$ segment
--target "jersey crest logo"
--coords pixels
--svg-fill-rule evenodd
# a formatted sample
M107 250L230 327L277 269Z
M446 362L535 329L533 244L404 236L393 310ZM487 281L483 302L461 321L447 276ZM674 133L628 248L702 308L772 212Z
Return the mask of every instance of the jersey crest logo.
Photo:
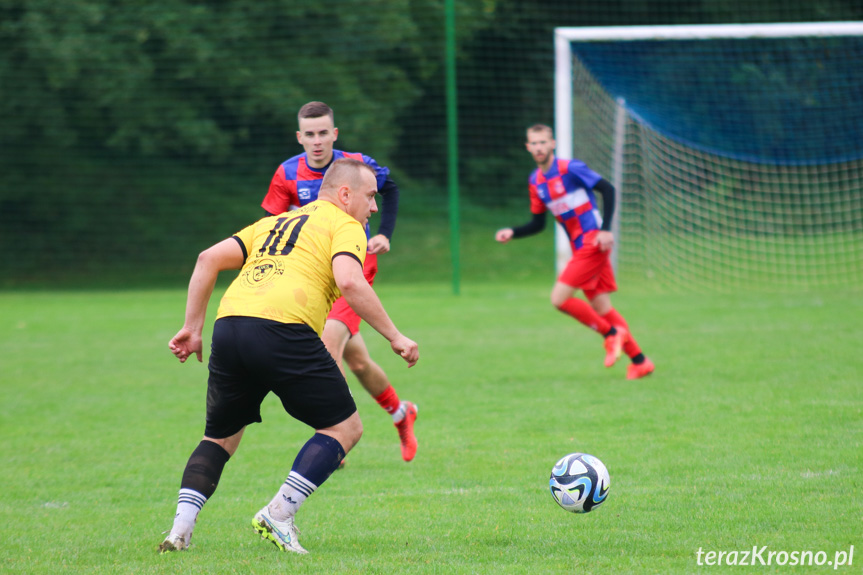
M307 200L311 198L311 192L310 188L304 188L299 188L298 191L298 195L300 199Z
M284 272L284 266L282 262L272 258L264 258L249 269L243 272L243 283L248 287L262 287L271 283L276 277L281 276Z
M552 190L550 190L552 197L560 196L566 192L566 190L562 183L560 179L555 179L550 182Z

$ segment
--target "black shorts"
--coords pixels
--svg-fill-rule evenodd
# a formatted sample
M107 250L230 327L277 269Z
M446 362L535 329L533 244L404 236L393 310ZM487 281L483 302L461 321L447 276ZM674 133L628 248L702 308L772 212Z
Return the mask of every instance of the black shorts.
M315 331L305 324L287 324L259 318L230 316L218 319L214 324L209 369L205 436L216 439L230 437L250 423L261 422L260 405L271 390L279 397L285 409L291 416L315 429L331 427L350 417L357 409L345 379L334 360Z

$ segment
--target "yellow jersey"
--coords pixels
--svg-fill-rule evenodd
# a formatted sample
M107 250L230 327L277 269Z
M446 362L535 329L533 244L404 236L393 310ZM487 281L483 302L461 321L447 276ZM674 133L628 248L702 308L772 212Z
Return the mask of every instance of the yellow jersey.
M216 318L234 316L257 317L284 323L299 323L309 325L321 336L325 321L334 301L340 294L333 277L332 260L337 254L345 254L355 257L362 267L366 256L367 240L363 225L330 202L318 199L296 210L264 218L242 230L233 236L241 246L246 257L244 265L221 299Z

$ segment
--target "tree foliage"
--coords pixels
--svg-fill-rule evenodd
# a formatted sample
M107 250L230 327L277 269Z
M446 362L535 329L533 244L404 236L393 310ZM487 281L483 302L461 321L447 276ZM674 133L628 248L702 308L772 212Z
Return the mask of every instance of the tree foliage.
M191 156L219 163L255 138L282 138L293 133L297 108L312 99L327 101L337 110L359 108L367 113L338 116L359 146L374 137L377 149L389 150L396 145L395 118L422 94L422 83L441 67L442 13L432 1L384 0L332 3L301 3L290 1L203 2L186 0L120 1L79 0L59 3L51 0L21 0L4 3L0 9L0 44L4 48L0 57L1 114L16 120L0 133L0 145L42 139L62 147L79 145L83 140L99 146L147 155ZM460 3L463 16L470 21L484 7L476 1Z

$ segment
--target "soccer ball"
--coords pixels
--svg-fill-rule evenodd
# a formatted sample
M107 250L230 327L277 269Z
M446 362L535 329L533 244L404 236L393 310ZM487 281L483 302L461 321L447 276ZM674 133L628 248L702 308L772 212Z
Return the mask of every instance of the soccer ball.
M550 491L554 499L563 509L575 513L587 513L599 507L607 498L610 487L610 476L604 464L594 456L582 453L573 453L561 458L552 469L549 482Z

